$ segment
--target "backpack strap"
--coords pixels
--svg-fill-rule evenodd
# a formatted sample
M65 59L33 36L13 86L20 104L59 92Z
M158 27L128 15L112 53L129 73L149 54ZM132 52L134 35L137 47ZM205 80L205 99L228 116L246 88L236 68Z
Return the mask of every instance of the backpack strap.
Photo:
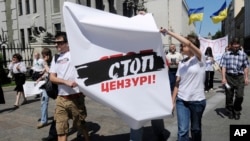
M59 54L55 54L54 56L55 58L54 62L55 60L55 64L58 59L60 55Z

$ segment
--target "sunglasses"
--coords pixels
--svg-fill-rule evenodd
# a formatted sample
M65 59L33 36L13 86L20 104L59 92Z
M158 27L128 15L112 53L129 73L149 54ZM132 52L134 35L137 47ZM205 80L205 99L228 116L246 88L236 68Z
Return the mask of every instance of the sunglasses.
M60 45L62 45L66 43L66 41L56 41L55 44Z

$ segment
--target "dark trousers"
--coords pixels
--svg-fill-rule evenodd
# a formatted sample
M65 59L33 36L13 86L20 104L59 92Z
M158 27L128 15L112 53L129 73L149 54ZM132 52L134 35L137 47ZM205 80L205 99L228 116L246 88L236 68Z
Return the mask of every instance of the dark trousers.
M35 72L37 71L33 72L32 76L32 80L35 81L43 75L43 74L40 73L42 72Z
M151 123L153 131L156 137L156 139L157 141L161 141L165 140L164 141L168 139L171 133L166 129L165 128L163 119L154 119L156 120L151 120ZM130 141L142 141L143 139L143 128L136 129L132 129L131 127L130 134Z
M227 82L230 86L232 88L228 89L225 88L226 96L226 109L230 111L230 112L234 112L236 114L240 114L241 109L242 111L242 107L244 92L244 85L245 87L244 76L242 75L236 76L232 76L227 74L226 76ZM235 96L235 100L234 98Z
M0 82L0 104L5 104L5 100L4 95L1 84Z
M173 92L176 80L176 71L169 71L169 75L170 85L171 92Z
M213 88L213 83L214 75L214 71L206 71L205 76L205 91L207 91L212 88Z
M56 125L56 121L54 120L53 120L50 127L49 132L49 136L53 137L57 137Z

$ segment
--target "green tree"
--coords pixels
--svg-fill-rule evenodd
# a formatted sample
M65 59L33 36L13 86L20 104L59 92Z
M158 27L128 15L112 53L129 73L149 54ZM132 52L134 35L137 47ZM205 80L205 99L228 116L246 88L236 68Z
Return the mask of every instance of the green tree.
M215 39L216 39L226 36L219 30L212 36L213 41Z

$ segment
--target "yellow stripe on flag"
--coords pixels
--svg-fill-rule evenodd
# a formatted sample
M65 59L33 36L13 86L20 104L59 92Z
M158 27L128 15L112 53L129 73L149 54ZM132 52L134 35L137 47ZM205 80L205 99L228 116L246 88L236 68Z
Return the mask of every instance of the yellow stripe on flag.
M202 21L203 19L203 13L194 13L196 14L191 14L189 17L189 25L196 21Z
M227 8L225 9L224 10L220 12L218 16L215 16L211 17L214 24L218 23L224 20L227 16Z

